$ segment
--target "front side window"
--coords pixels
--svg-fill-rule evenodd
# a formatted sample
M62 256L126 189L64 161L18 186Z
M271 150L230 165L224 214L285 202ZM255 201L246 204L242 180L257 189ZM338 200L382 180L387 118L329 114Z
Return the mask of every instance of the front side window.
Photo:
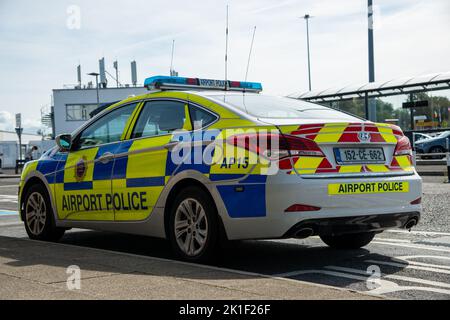
M136 107L137 103L133 103L125 106L120 107L108 113L83 130L76 140L74 147L75 150L98 145L119 141L123 133L128 120Z
M183 128L186 120L185 107L185 103L177 101L150 101L145 104L138 119L131 138L147 137L167 134Z

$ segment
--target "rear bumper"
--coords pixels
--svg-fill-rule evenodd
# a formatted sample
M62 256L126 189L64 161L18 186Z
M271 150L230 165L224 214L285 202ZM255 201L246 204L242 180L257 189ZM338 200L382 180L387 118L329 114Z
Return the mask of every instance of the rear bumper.
M252 217L243 217L235 218L226 213L222 216L227 235L230 240L241 239L265 239L282 238L290 235L293 228L313 222L316 226L317 234L329 232L351 232L378 231L390 228L402 228L410 215L420 218L421 205L411 203L422 196L422 182L420 177L416 172L406 176L362 177L332 179L305 179L295 175L289 175L282 173L268 177L265 185L261 187L261 191L265 192L265 196L254 197L264 199L265 215ZM383 182L401 182L408 182L409 191L400 193L385 193L338 195L329 194L328 185L338 183ZM321 210L313 211L286 212L286 209L295 204L300 204L318 207ZM252 199L243 198L241 202L237 203L237 208L253 209Z
M312 235L336 235L352 233L373 232L381 232L387 229L396 228L405 228L414 218L414 223L417 224L420 219L420 212L407 212L405 213L397 213L377 215L362 216L344 217L321 219L310 219L299 222L286 232L283 238L288 238L297 237L297 235L302 229L309 228L313 230Z

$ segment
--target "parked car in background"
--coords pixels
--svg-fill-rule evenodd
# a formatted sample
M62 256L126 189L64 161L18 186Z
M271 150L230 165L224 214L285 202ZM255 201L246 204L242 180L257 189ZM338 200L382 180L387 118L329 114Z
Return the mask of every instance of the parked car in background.
M436 153L442 155L430 156L421 156L424 157L428 157L440 159L444 158L445 156L443 153L447 152L447 139L450 138L450 131L446 131L439 134L438 136L422 140L417 141L415 144L415 149L417 154L421 154Z
M417 143L419 141L432 138L432 136L427 134L421 133L416 133L412 136L414 136L414 143Z

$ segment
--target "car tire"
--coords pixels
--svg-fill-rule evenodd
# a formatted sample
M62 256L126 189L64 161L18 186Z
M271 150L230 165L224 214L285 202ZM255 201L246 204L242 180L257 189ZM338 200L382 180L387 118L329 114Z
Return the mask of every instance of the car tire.
M357 249L365 246L369 244L373 239L376 233L372 232L366 232L364 233L355 233L339 235L328 236L320 236L320 237L324 243L333 248L340 249Z
M217 210L213 201L209 195L202 189L198 187L192 186L184 189L179 192L175 198L169 212L168 227L169 236L168 236L175 254L183 260L194 262L201 262L208 261L214 258L219 236L219 227Z
M39 183L29 188L24 198L23 207L23 219L26 231L30 239L46 241L58 241L64 235L65 229L63 228L56 227L52 208L49 196L45 187Z

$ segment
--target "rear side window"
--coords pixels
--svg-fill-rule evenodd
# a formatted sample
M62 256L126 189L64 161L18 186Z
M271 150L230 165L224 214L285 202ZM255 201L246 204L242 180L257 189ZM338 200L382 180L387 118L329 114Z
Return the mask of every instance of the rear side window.
M217 117L217 116L201 108L191 105L190 106L190 115L194 131L195 130L200 129L205 127L216 121Z
M293 119L297 118L304 119L339 119L352 121L359 120L356 118L333 109L323 106L296 99L274 96L270 96L255 94L231 94L225 95L211 95L210 97L229 104L234 107L239 109L244 112L259 118L289 118Z
M174 101L150 101L145 103L137 121L136 125L133 131L132 138L148 137L167 134L179 129L183 128L186 120L185 107L185 103Z

